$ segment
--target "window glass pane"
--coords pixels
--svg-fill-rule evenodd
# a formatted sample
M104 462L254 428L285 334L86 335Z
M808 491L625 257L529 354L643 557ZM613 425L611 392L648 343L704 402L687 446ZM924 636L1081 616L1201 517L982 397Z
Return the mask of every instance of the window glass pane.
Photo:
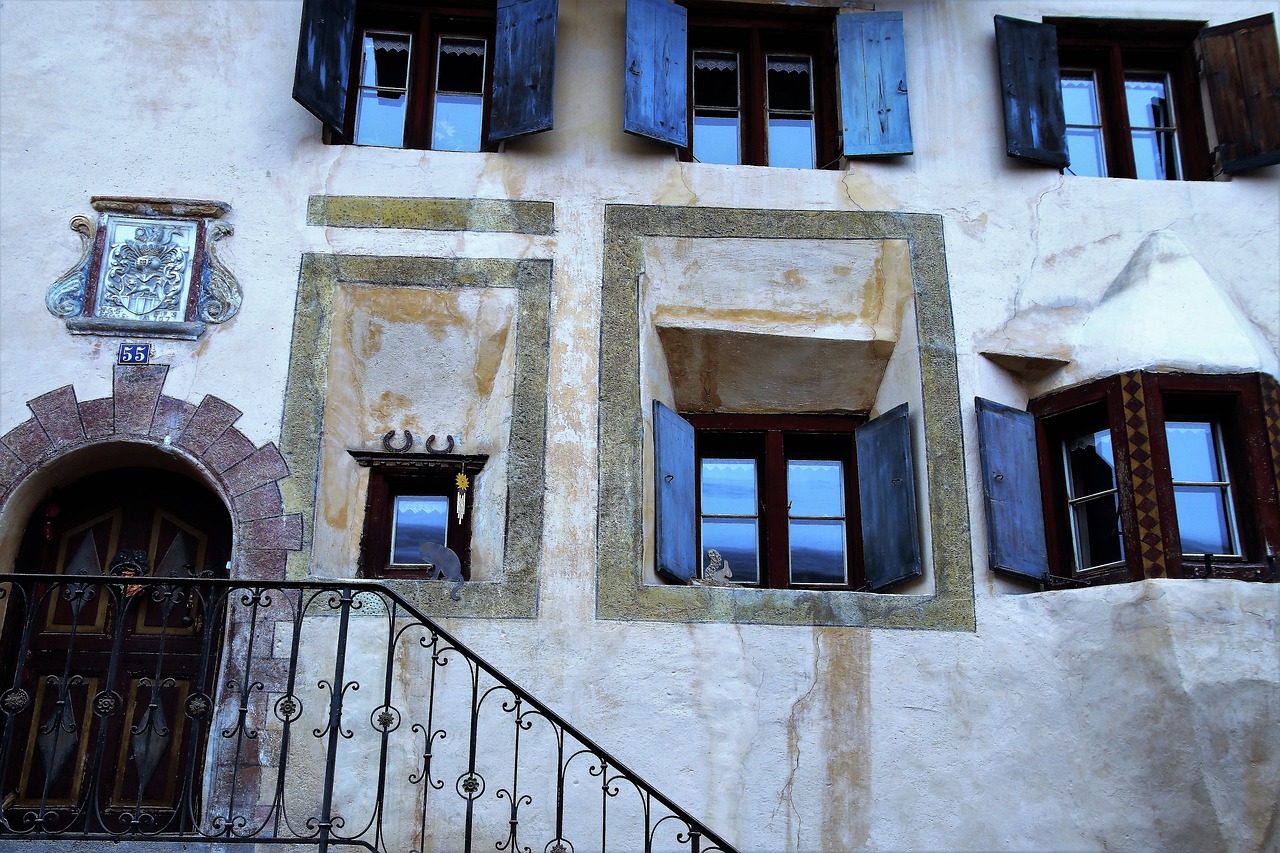
M1176 482L1222 482L1212 424L1208 422L1166 422L1166 434L1170 460L1172 480Z
M1152 180L1177 180L1179 174L1175 136L1171 131L1132 131L1132 140L1137 178Z
M1126 78L1125 82L1126 104L1130 127L1135 128L1161 128L1173 126L1165 80L1139 80Z
M1070 125L1100 125L1095 81L1092 76L1069 77L1064 73L1060 83L1066 123Z
M355 135L356 144L398 147L403 145L404 128L407 111L407 92L410 51L410 36L406 33L368 31L362 37L362 56L361 85L358 96Z
M1077 498L1106 491L1115 488L1114 465L1110 430L1101 430L1080 437L1068 443L1068 472L1071 497Z
M767 107L771 112L780 110L809 112L813 110L811 60L808 56L780 55L771 55L766 58Z
M820 520L790 520L789 527L791 561L790 572L791 582L801 584L846 584L845 533L845 522Z
M1123 561L1124 557L1116 495L1112 493L1073 505L1072 512L1076 551L1076 567L1081 570Z
M1216 486L1175 486L1174 493L1177 518L1183 553L1192 554L1233 554L1237 551L1232 544L1227 517L1225 488Z
M1070 162L1068 169L1070 173L1079 176L1106 176L1102 130L1098 128L1088 128L1068 127L1066 132L1068 151Z
M821 516L842 518L844 514L843 466L839 460L789 460L788 465L787 491L790 517L810 517Z
M407 104L407 97L404 93L391 97L379 97L379 89L362 89L357 107L356 131L355 140L356 144L394 147L402 147Z
M753 584L759 582L759 536L757 520L753 519L704 518L702 522L702 568L711 562L709 552L714 549L722 556L731 574L726 576L735 583L746 583Z
M768 130L768 165L779 167L814 168L816 164L814 119L799 119L770 116Z
M740 163L739 142L739 119L735 117L694 115L693 158L699 162L736 165Z
M481 95L484 90L484 78L486 42L481 39L452 38L442 37L439 44L436 91L443 92Z
M1125 78L1126 107L1130 124L1137 179L1173 180L1179 178L1179 169L1176 136L1166 80L1146 80Z
M432 148L438 150L463 151L479 151L481 146L481 132L483 120L483 97L479 95L458 95L436 94L433 117Z
M449 497L440 495L422 496L409 496L401 495L394 498L391 563L396 564L411 564L424 562L419 554L420 545L427 542L446 545L449 505Z
M701 511L703 515L720 515L753 516L757 515L756 482L756 461L751 459L703 459L701 465Z
M734 110L739 108L739 83L737 54L730 52L720 52L698 51L694 53L694 107L699 108L716 108Z

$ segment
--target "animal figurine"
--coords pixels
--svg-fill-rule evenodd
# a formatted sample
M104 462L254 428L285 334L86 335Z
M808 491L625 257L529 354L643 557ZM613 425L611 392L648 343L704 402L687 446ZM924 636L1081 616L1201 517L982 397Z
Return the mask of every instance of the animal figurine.
M450 591L450 598L454 601L460 601L459 592L465 581L462 575L459 557L450 549L443 545L428 541L420 544L419 553L421 560L429 566L429 578L454 581L454 585Z

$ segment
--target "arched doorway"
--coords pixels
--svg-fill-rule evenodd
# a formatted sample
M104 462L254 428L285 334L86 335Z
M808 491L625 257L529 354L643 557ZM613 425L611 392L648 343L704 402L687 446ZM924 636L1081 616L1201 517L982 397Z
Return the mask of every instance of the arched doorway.
M143 832L182 831L199 817L179 809L178 803L199 801L184 789L199 778L221 631L194 576L224 576L232 551L232 520L222 501L203 484L175 471L150 466L100 470L43 496L29 518L9 583L4 620L0 703L6 713L0 740L0 780L3 784L3 820L13 832L58 831L71 826L117 833L133 827ZM167 584L104 582L103 576L140 576L173 579Z

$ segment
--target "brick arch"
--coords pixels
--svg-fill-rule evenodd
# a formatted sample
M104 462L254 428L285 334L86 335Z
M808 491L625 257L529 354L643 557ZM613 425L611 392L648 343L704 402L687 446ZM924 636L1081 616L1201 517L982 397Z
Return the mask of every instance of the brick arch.
M0 437L0 514L30 475L57 459L84 448L122 442L179 450L215 485L229 505L234 531L233 571L237 577L284 579L287 553L302 548L302 515L285 513L280 483L291 472L273 442L258 447L233 425L242 412L220 398L207 394L198 406L163 394L168 365L115 366L111 396L80 402L69 384L26 402L34 416Z

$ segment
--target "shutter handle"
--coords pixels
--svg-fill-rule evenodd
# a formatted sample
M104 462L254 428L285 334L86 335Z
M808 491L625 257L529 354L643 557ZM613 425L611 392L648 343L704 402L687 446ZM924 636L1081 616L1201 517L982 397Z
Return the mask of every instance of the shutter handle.
M903 482L901 477L895 477L891 479L891 485L899 485Z
M996 473L993 479L998 482L1003 481L1004 477L1003 473Z
M664 481L668 483L672 482L674 478L673 474L668 474L664 476Z
M634 59L628 68L628 72L632 74L637 76L641 76L641 72L637 66L637 60Z
M898 84L897 91L903 94L907 94L908 91L905 84L905 80L900 80Z

